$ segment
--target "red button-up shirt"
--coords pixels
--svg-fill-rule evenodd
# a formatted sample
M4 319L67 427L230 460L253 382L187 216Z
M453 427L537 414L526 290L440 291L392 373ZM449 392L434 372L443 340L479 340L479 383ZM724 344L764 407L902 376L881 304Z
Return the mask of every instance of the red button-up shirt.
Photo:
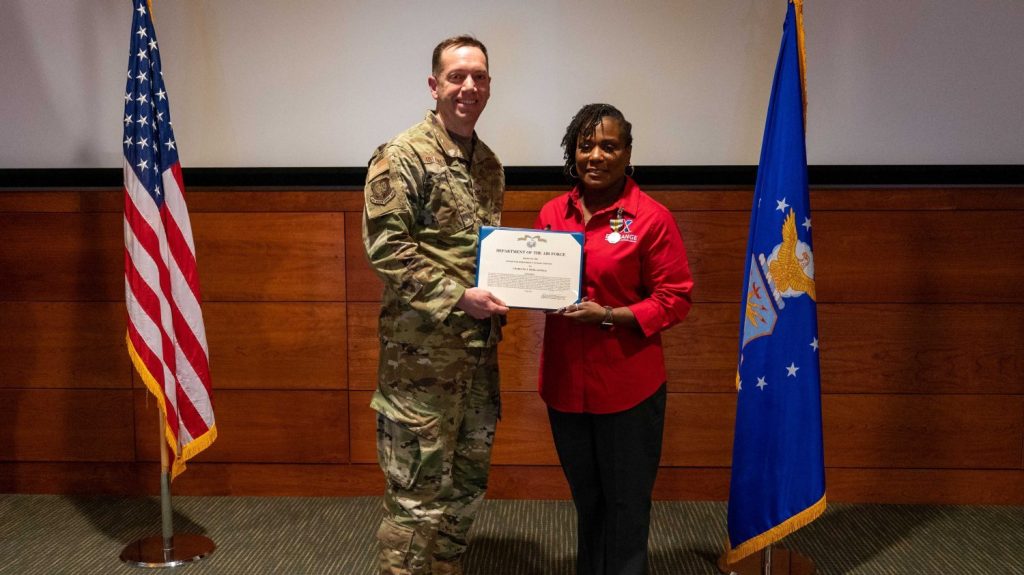
M585 233L583 295L600 304L615 307L629 306L641 328L625 327L603 330L596 324L581 324L558 314L547 314L541 361L539 387L541 396L550 407L562 412L613 413L629 409L652 395L666 379L660 332L683 320L691 306L692 279L682 239L674 219L669 210L641 191L632 178L628 178L623 193L612 206L593 214L591 220L584 226L578 188L547 202L535 222L535 228ZM618 242L610 243L611 219L622 219Z

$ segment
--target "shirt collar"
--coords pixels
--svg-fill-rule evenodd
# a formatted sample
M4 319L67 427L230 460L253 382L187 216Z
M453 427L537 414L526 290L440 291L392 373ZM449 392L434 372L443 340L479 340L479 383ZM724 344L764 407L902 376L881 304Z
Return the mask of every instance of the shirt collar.
M626 175L626 182L622 193L618 199L610 206L597 212L599 214L605 211L622 209L623 214L636 217L640 196L640 189L637 183L630 177ZM575 210L582 218L582 210L580 206L580 188L578 183L570 192L567 199L566 210L566 217L570 217Z
M461 147L453 140L444 127L434 111L427 111L425 119L426 123L429 125L443 153L449 158L459 159L467 162L471 159L466 158L462 151ZM475 140L476 136L474 131L473 137Z

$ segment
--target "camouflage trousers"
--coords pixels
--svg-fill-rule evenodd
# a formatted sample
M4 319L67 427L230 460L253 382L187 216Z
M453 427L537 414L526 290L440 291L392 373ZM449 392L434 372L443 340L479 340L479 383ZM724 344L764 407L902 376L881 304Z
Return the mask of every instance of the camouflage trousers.
M384 340L381 346L378 387L370 406L378 411L377 426L378 459L386 478L385 515L378 530L380 573L390 575L423 575L460 574L459 561L467 546L467 535L484 496L487 484L495 427L500 414L499 382L496 347L449 349L421 347Z

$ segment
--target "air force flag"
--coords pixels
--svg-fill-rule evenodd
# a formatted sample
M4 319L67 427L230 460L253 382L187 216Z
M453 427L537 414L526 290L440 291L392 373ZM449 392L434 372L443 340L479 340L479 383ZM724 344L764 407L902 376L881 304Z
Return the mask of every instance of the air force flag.
M740 347L736 381L738 395L728 516L728 546L725 561L731 564L769 545L818 517L825 509L825 491L815 287L805 145L802 50L800 0L788 6L769 104L752 209L741 311Z

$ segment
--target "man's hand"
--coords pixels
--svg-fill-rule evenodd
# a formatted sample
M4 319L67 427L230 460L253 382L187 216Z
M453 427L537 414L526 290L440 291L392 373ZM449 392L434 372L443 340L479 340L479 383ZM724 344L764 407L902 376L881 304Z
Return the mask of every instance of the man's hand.
M456 304L456 307L466 312L472 317L476 319L485 319L495 315L504 315L508 313L508 308L505 303L496 297L490 291L480 288L475 287L466 289L462 296Z

